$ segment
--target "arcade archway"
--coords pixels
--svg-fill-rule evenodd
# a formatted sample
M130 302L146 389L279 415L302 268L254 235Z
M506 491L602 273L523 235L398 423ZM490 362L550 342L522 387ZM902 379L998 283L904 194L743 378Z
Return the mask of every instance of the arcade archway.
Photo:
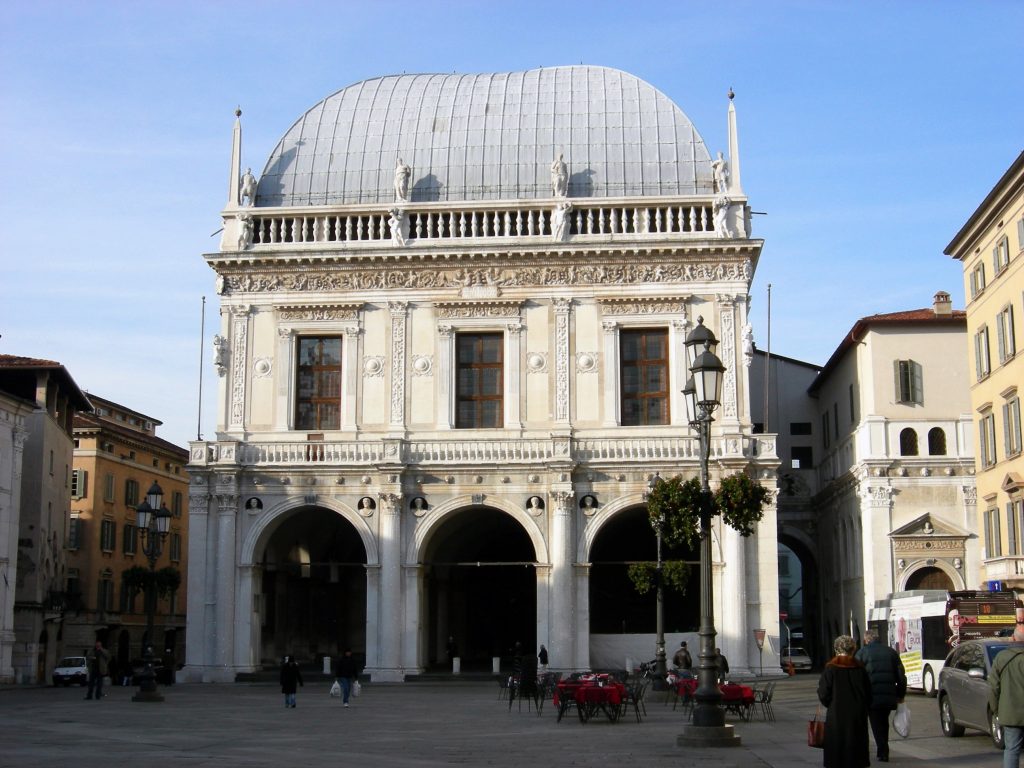
M648 634L656 632L656 591L652 589L645 594L638 593L628 575L630 563L657 561L657 539L649 522L646 507L638 506L617 513L598 531L590 552L590 631L595 634ZM684 560L691 566L685 593L664 589L664 628L666 633L696 631L699 626L699 552L691 547L671 548L663 544L662 560Z
M346 647L358 654L365 653L366 597L366 553L361 539L351 523L333 511L321 508L304 508L292 513L278 525L267 542L261 560L262 571L259 602L261 609L261 659L265 665L277 665L285 654L293 654L300 663L315 663L323 656L337 657Z
M424 549L423 560L426 630L424 656L427 666L447 668L447 638L453 638L464 670L490 669L492 656L509 657L518 641L527 654L534 653L536 644L536 553L528 534L514 518L499 510L483 507L471 507L450 514L431 535Z

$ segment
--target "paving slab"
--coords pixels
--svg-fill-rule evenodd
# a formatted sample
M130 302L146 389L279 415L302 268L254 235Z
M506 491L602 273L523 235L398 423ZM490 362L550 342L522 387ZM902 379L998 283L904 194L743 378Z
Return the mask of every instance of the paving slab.
M164 703L132 703L135 688L109 687L102 701L84 701L84 688L17 687L0 690L0 767L27 768L73 765L78 768L142 765L208 767L307 765L355 765L386 768L428 768L432 766L520 766L524 765L605 766L756 768L763 766L820 766L822 752L805 747L805 721L814 713L816 674L780 681L775 702L776 720L744 722L730 716L743 745L726 749L682 749L675 742L687 722L682 710L665 703L661 693L648 694L647 715L640 724L630 715L613 724L596 718L583 725L573 714L559 722L549 702L539 715L532 707L499 701L497 683L434 681L410 684L367 684L348 710L328 694L330 679L317 675L299 690L296 709L286 709L278 687L271 683L229 684L185 684L163 689ZM924 732L919 737L892 742L893 765L953 765L964 768L998 765L999 755L986 737L947 739ZM914 706L925 719L935 703L921 698Z

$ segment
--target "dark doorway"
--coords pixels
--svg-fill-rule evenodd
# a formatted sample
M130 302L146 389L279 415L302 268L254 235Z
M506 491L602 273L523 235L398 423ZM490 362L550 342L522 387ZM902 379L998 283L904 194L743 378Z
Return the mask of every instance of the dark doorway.
M820 623L822 598L816 559L807 546L798 538L780 532L778 548L779 576L779 601L780 611L787 614L785 621L781 620L778 626L780 647L791 641L793 646L804 648L816 666L823 664L830 656L830 637L836 636Z
M955 589L951 580L947 574L939 568L931 567L926 567L912 573L908 578L906 586L907 590L927 589L942 590L950 591Z
M426 602L424 610L427 617L426 664L436 668L448 668L446 648L449 636L454 639L464 670L490 670L493 657L502 657L505 663L509 661L516 643L520 643L526 654L536 653L536 553L530 538L515 519L498 510L476 507L453 514L432 536L423 555Z
M657 592L653 588L645 594L639 594L628 575L629 564L636 562L657 562L657 540L645 507L637 507L619 513L600 530L591 550L590 589L590 630L596 634L647 634L656 632ZM674 548L662 545L662 561L681 560L689 563L689 576L684 594L669 588L664 589L664 628L666 633L696 631L699 626L699 554L697 549L685 546Z
M295 513L282 523L270 538L263 555L259 602L261 609L261 653L264 666L277 666L285 654L293 654L301 664L319 664L323 656L337 657L347 647L360 657L365 651L366 597L365 549L357 532L351 524L333 511L319 508L310 508Z

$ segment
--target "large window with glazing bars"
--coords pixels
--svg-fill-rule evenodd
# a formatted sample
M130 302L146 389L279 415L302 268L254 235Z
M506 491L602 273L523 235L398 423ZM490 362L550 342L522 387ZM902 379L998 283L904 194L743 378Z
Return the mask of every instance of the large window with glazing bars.
M624 426L664 425L669 423L669 362L667 329L625 329L620 334L621 420Z
M456 337L456 428L499 428L503 426L503 335L499 333L459 333Z
M297 368L295 429L300 430L330 430L340 428L341 406L342 359L341 355L342 337L299 337L298 342L298 363Z

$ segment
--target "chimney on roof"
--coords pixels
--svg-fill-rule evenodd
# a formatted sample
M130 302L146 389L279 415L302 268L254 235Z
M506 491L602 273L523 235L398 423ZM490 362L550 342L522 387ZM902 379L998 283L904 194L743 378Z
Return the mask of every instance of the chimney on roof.
M950 316L952 313L952 301L949 293L944 291L939 291L935 293L933 300L933 311L936 316Z

